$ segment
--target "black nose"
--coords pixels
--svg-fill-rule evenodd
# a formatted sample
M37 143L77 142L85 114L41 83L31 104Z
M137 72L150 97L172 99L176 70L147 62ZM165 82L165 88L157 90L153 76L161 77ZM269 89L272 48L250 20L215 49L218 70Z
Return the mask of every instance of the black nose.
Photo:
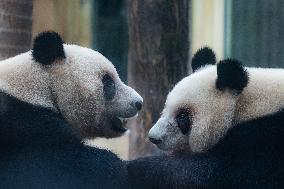
M142 108L142 102L141 101L137 101L135 104L136 107L139 112Z
M154 144L159 144L163 141L160 139L159 139L149 137L149 140Z

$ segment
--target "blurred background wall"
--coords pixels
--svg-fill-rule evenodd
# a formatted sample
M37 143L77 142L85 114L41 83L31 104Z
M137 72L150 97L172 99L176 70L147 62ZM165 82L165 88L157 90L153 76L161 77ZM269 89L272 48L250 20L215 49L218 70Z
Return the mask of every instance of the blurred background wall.
M58 32L62 36L65 41L69 43L73 43L84 46L91 47L92 45L92 27L91 23L92 5L92 0L34 0L33 3L33 24L32 31L33 37L39 33L45 30L54 30Z
M227 0L225 3L225 12L226 10L225 24L227 29L225 33L224 39L227 46L227 55L241 60L245 65L263 67L284 67L284 5L284 1L278 0L252 0L248 1L244 0Z
M178 79L191 71L188 65L192 53L202 46L207 45L213 48L216 52L218 59L225 57L232 57L241 60L245 66L276 67L284 67L284 1L280 0L191 0L176 1L172 0L159 0L155 1L145 0L39 0L27 0L23 1L13 0L0 0L0 60L31 49L31 37L44 30L54 30L61 34L65 42L72 43L96 49L110 59L116 67L123 81L128 82L130 77L130 84L139 92L145 93L144 100L157 98L162 100L151 101L152 105L142 111L143 118L147 123L141 121L139 126L140 130L135 130L132 124L130 133L120 138L110 140L100 139L93 141L87 141L88 144L96 145L113 150L123 158L127 160L129 149L138 149L142 146L141 153L136 153L136 157L148 154L147 148L153 148L147 138L147 132L149 128L157 119L156 112L161 111L166 94ZM162 96L152 95L145 92L153 90L148 86L160 86L159 80L147 80L150 72L145 71L146 67L141 60L148 62L151 69L157 69L156 71L165 83ZM139 77L134 74L132 69L127 68L134 65L143 68ZM174 71L167 73L167 69L175 67L187 70L180 75ZM129 134L133 138L137 137L137 131L142 133L142 138L129 144ZM161 41L167 38L167 48L159 46ZM152 83L139 85L143 78ZM143 56L135 60L135 56L130 57L128 53ZM184 39L187 43L182 43L180 39ZM129 20L129 15L136 16ZM138 41L137 36L143 37ZM179 33L183 38L177 37ZM182 44L188 44L185 48ZM184 59L178 58L183 55ZM146 32L144 36L142 32ZM180 63L181 59L184 63Z
M224 57L224 19L225 21L224 12L224 0L193 0L192 3L192 33L191 37L192 41L191 46L193 52L197 51L201 47L205 45L212 47L215 51L218 59Z
M26 51L30 49L31 43L32 27L33 21L32 17L33 7L33 0L20 1L12 0L1 0L0 3L0 60L7 58Z

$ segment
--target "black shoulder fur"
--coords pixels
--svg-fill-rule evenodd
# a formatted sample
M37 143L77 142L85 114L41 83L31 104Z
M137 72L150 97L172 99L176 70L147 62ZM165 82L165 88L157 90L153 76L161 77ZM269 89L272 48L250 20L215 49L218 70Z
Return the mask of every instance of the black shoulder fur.
M59 114L49 109L33 105L19 100L5 93L0 92L0 109L0 180L0 185L2 189L6 189L10 188L17 189L36 189L40 188L51 189L57 188L66 189L108 189L112 188L119 189L128 189L126 164L114 154L109 151L87 146L83 144L73 127Z

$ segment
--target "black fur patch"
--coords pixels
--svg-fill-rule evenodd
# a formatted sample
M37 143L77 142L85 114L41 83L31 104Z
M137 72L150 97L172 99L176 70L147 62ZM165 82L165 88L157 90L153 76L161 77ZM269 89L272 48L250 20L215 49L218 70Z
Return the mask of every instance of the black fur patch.
M207 47L202 47L204 48L199 49L194 55L192 59L192 71L194 72L200 68L206 65L214 65L216 62L216 58L215 54L211 48Z
M182 133L185 135L190 131L192 123L191 120L189 113L186 109L180 109L178 113L175 119L176 119L177 124Z
M32 53L34 60L42 64L47 65L51 64L56 60L65 59L65 55L63 45L63 41L59 34L55 32L51 31L47 31L49 32L43 32L39 34L38 35L34 40L34 44L33 46Z
M246 70L239 61L231 59L227 59L220 61L217 65L217 73L218 77L216 81L216 85L217 89L221 90L221 91L225 89L230 89L234 90L238 93L241 93L243 89L247 86L249 79L249 78L248 74Z
M103 90L105 99L109 101L113 99L115 95L116 91L116 88L115 83L109 74L105 74L103 77L102 81L103 85Z

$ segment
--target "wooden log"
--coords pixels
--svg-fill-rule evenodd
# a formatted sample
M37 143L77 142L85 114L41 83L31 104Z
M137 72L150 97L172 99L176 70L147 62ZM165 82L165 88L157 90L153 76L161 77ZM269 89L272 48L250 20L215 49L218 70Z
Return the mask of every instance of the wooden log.
M129 152L129 158L133 159L138 157L150 155L158 152L155 146L148 141L148 131L159 117L168 93L176 83L188 74L189 40L189 8L190 2L187 0L154 0L128 0L129 45L128 66L128 77L129 85L138 91L144 99L144 103L142 111L137 120L133 121L129 125L131 129L130 135Z

